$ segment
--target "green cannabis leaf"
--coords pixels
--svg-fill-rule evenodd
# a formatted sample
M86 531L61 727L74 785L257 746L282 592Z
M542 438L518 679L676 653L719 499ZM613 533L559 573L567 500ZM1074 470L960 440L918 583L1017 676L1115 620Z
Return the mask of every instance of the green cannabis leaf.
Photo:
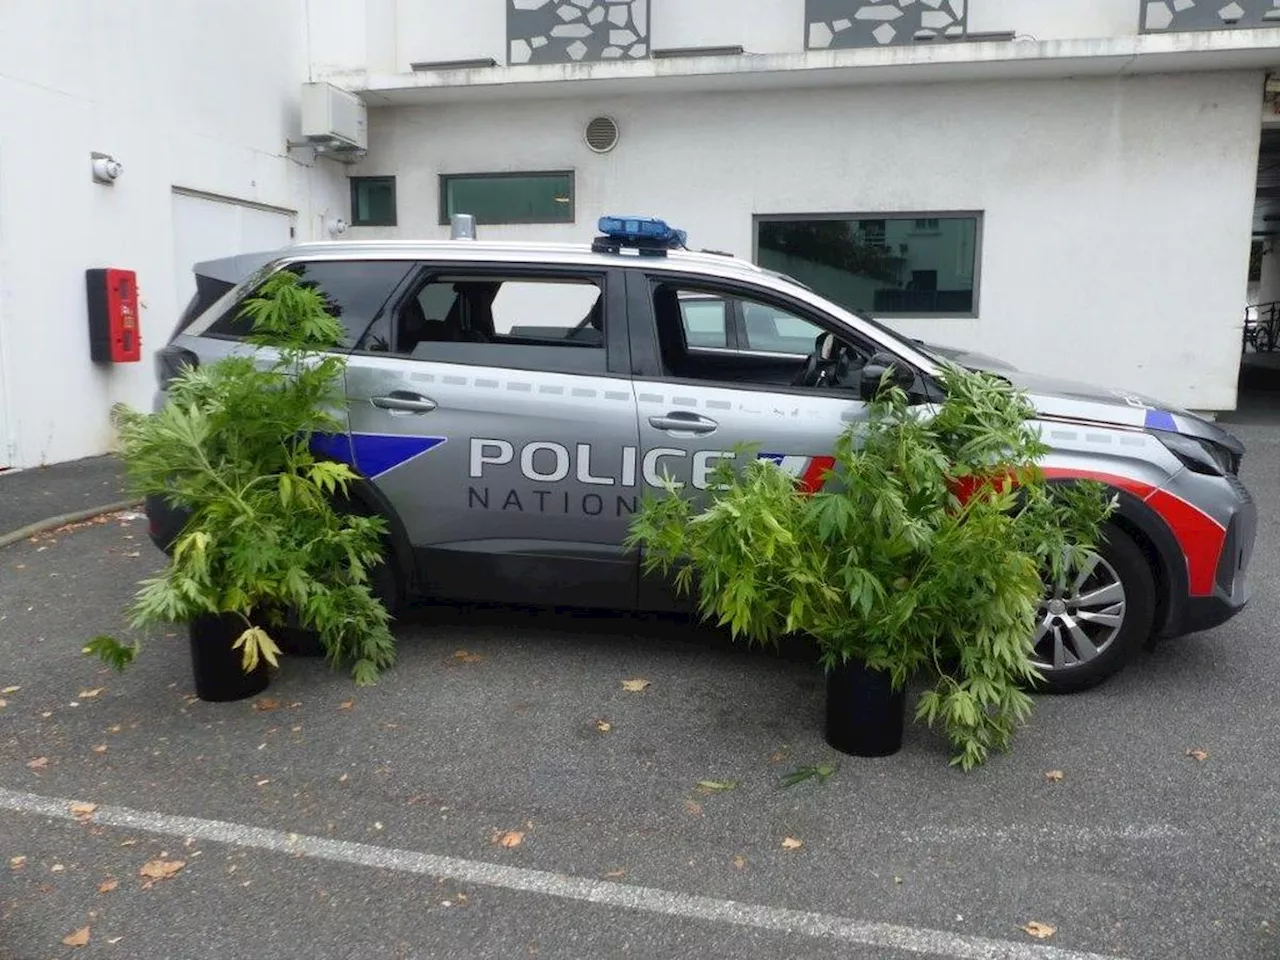
M121 672L134 661L141 647L137 642L127 645L109 635L99 635L90 640L82 649L83 654L96 657L114 670Z

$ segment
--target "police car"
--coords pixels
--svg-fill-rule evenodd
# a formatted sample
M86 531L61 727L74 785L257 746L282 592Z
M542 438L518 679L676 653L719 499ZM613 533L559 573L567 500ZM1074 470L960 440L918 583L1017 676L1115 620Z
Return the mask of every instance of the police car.
M1098 554L1074 582L1047 592L1036 629L1035 660L1054 690L1082 689L1115 672L1150 637L1169 637L1221 624L1245 606L1257 511L1237 475L1244 450L1238 439L1204 419L1140 396L1032 376L995 361L906 339L866 316L844 309L792 279L726 255L685 250L684 235L655 219L604 218L592 245L491 243L468 239L432 242L336 242L299 245L277 253L198 266L196 298L157 361L161 387L183 363L206 363L247 347L240 305L272 271L290 269L322 289L345 329L347 433L324 441L322 453L351 464L363 479L355 495L360 509L386 516L391 530L378 590L393 609L407 596L652 610L682 607L669 584L641 575L639 557L621 546L643 491L667 473L694 490L705 490L716 464L750 443L812 490L821 486L836 435L865 415L866 386L890 363L910 372L910 392L923 403L941 399L937 373L947 361L995 371L1029 393L1051 452L1043 466L1055 478L1096 478L1117 492L1120 505ZM163 548L171 544L183 518L159 501L148 503L153 539Z

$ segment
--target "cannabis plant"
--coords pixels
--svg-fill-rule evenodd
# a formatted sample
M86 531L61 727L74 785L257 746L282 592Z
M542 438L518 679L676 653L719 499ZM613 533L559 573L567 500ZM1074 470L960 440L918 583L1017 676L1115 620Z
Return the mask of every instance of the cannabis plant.
M1024 689L1041 678L1031 662L1036 613L1046 585L1076 570L1095 544L1101 524L1114 506L1097 483L1050 484L1036 464L1048 450L1029 421L1034 413L1026 397L998 377L951 368L942 377L946 400L937 407L912 406L903 390L884 382L863 423L850 426L836 443L836 463L822 492L809 495L768 459L750 460L742 470L723 464L705 504L696 503L670 482L659 496L647 495L632 524L629 545L643 548L645 573L674 574L678 589L696 593L699 611L750 643L773 644L786 635L807 635L817 644L825 668L853 659L890 675L895 690L922 673L930 685L919 701L916 720L942 725L955 751L953 762L967 770L986 759L991 749L1007 749L1016 725L1028 717L1033 703Z
M341 405L344 358L326 350L338 345L343 329L328 309L323 293L288 270L274 274L243 307L253 326L249 340L259 355L230 356L211 364L187 368L168 385L166 404L156 413L117 410L122 455L132 487L139 495L159 495L190 514L164 572L144 582L130 610L134 627L189 621L203 614L233 614L243 618L245 629L236 642L248 671L262 658L275 665L279 650L272 635L291 619L317 633L331 664L350 663L357 683L369 683L395 659L388 612L371 592L370 568L383 561L384 520L340 508L356 475L344 464L316 459L311 450L312 437L346 429L331 411ZM120 662L119 652L98 646L94 651L110 662Z

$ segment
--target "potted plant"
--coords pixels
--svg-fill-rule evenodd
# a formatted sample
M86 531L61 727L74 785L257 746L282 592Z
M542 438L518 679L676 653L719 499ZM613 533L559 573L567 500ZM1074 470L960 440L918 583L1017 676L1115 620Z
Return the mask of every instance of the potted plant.
M136 629L176 622L188 624L197 695L209 701L253 696L267 685L267 667L278 665L280 634L291 626L314 632L331 664L350 663L356 683L369 683L395 659L388 612L370 590L370 571L383 560L385 521L341 508L355 475L347 465L315 457L311 439L346 429L330 411L341 406L344 358L332 351L342 333L321 292L286 270L273 275L244 307L254 326L248 341L258 349L256 355L234 355L201 367L188 367L168 385L166 404L153 414L118 408L116 418L127 476L137 495L160 495L189 515L162 574L144 582L129 611ZM131 659L136 650L103 636L85 648L120 668Z
M955 752L953 761L967 770L986 759L991 749L1004 749L1033 704L1024 689L1040 676L1031 663L1035 618L1046 578L1063 578L1085 558L1113 504L1096 483L1052 484L1036 466L1047 449L1029 422L1034 412L1024 396L998 377L951 368L942 377L946 398L936 407L913 406L889 366L870 392L866 421L847 429L836 444L834 467L822 492L807 494L769 460L755 459L739 471L724 463L705 504L697 505L669 482L663 494L646 497L632 524L629 545L642 548L645 573L675 574L677 588L696 595L698 611L749 643L773 644L787 635L805 635L815 643L827 675L827 739L835 748L859 756L887 755L900 747L908 679L923 673L930 682L916 709L916 719L943 726Z

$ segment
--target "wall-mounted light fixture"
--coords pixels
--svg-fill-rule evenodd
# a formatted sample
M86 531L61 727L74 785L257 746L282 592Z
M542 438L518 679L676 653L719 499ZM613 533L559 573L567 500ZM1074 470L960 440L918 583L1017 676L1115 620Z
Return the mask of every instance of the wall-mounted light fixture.
M106 184L112 184L123 173L123 165L113 157L107 154L95 151L91 153L92 167L92 174L95 182Z

